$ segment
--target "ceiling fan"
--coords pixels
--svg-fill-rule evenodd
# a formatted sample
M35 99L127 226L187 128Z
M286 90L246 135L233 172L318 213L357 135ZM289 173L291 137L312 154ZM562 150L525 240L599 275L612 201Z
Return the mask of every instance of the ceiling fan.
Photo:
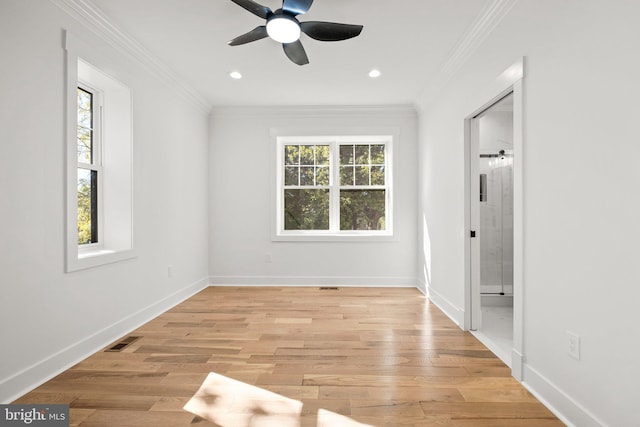
M340 41L355 37L361 33L364 26L329 22L315 21L299 22L295 17L306 13L311 7L313 0L283 0L282 8L275 11L252 0L230 0L257 16L266 20L266 24L258 27L227 42L231 46L237 46L269 37L278 42L282 43L284 51L288 58L297 65L304 65L310 63L300 39L301 31L312 38L321 41Z

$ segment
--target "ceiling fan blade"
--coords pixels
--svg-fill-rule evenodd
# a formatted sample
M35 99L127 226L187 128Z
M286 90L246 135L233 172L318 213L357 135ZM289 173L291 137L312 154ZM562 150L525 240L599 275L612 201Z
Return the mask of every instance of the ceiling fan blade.
M266 26L259 26L245 34L239 36L228 42L228 45L235 46L244 44L265 38L268 36Z
M309 63L308 57L302 44L299 39L298 41L291 43L283 43L283 48L288 58L293 62L298 65L305 65Z
M344 40L358 36L364 27L361 25L356 25L316 21L308 21L300 24L301 30L312 38L321 41L339 41Z
M314 0L284 0L282 9L295 15L305 14L310 8Z
M242 7L248 11L266 20L272 13L270 8L259 4L251 0L230 0L233 2Z

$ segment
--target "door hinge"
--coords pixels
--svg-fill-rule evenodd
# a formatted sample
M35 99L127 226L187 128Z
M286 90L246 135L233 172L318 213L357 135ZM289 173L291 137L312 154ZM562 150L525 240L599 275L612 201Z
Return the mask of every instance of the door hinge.
M476 232L475 230L471 230L470 233L470 237L472 238L476 238Z

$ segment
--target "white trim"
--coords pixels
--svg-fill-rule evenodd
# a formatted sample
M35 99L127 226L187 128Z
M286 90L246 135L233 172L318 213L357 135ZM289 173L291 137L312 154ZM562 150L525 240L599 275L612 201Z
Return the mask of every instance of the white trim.
M446 315L459 327L462 328L464 324L465 312L439 293L431 287L427 287L427 294L430 301L434 304Z
M66 67L66 119L65 140L67 145L66 158L66 249L66 273L129 259L137 256L134 246L134 230L133 141L132 95L130 88L126 85L87 62L87 58L91 58L92 50L66 30L64 41ZM100 121L100 137L101 157L112 155L106 168L100 163L99 192L99 244L79 248L77 229L77 88L80 81L104 94L110 101L103 100ZM109 136L105 136L105 132L110 132Z
M524 221L525 217L524 204L524 104L523 96L524 59L515 67L520 69L519 77L513 84L513 124L514 140L513 144L514 150L513 176L514 196L513 205L514 255L513 270L514 279L513 290L514 297L513 340L514 338L513 349L523 360L525 355L524 348L524 293L525 285L524 264L525 260L524 255L525 238L524 233ZM522 379L522 364L519 377L513 372L515 378Z
M525 363L523 371L523 386L529 391L563 422L570 427L606 427L605 423L599 419L586 408L554 384L531 366Z
M450 53L447 59L442 66L438 75L422 93L418 99L433 100L437 99L440 92L476 51L478 48L502 21L517 2L519 0L493 0L476 18Z
M512 348L511 358L511 362L512 376L519 381L522 382L523 377L524 363L524 355L518 351Z
M212 286L275 286L304 287L327 286L356 287L411 287L416 288L416 278L403 276L376 277L356 276L210 276L209 280Z
M325 232L307 233L303 230L296 233L294 232L278 234L273 234L271 240L275 242L395 242L399 241L399 237L383 232L369 231L353 232L335 233Z
M67 267L66 272L68 273L76 271L100 266L136 258L138 254L137 250L133 249L127 250L111 251L104 249L89 250L89 249L80 251L78 248L78 254L76 259L71 253L67 260Z
M350 132L344 135L336 134L329 135L325 134L313 135L308 132L300 135L292 135L286 130L282 136L277 129L272 129L270 133L275 157L275 191L272 197L272 226L271 237L272 241L379 241L393 241L398 239L393 234L394 190L393 186L394 156L394 142L397 138L396 133L390 134L376 134L369 132L358 135ZM330 149L330 185L308 188L327 189L330 193L330 224L328 230L284 230L284 200L283 193L286 188L304 188L299 186L291 187L284 187L284 163L283 146L290 145L328 145ZM385 230L340 230L340 192L344 187L340 185L340 174L339 149L342 144L377 144L385 146L385 185L358 186L348 187L355 189L385 189Z
M428 296L427 287L427 285L425 281L420 278L418 278L416 287L423 295Z
M456 73L473 54L476 50L493 31L497 26L501 22L518 0L494 0L477 17L451 52L446 62L442 68L441 73L447 81Z
M211 116L221 118L261 118L276 118L286 117L288 122L292 118L344 118L346 115L349 119L364 118L370 119L372 115L378 114L386 118L417 118L417 109L412 105L391 105L389 106L298 106L294 107L284 106L260 107L243 106L239 107L214 107L211 111ZM334 129L331 133L344 135L365 133L369 127L360 127L365 130L349 129L352 133L338 132ZM377 134L385 134L386 132L373 131ZM327 131L326 129L320 128L318 132ZM322 135L325 133L312 133ZM295 132L287 135L295 135ZM308 130L305 134L309 134Z
M131 332L177 305L188 298L208 287L208 278L203 278L150 305L103 329L73 344L5 379L0 382L0 402L8 403L14 400L30 391L81 361L102 349L119 338Z
M524 343L524 240L523 179L524 135L523 112L524 105L523 98L524 58L520 58L497 77L476 99L477 108L465 118L465 261L465 304L464 329L469 329L474 322L472 318L474 305L473 295L472 282L472 244L469 237L470 228L473 224L471 217L473 213L471 199L473 178L471 174L473 123L475 117L496 102L508 94L513 92L513 105L514 161L513 168L514 182L514 283L513 288L514 306L513 329L513 352L520 356L520 362L525 358ZM513 374L517 378L522 378L521 364Z
M160 80L173 89L186 100L198 107L204 114L208 114L212 108L211 104L194 89L187 84L172 70L136 40L117 26L96 6L89 1L83 0L49 0L54 4L110 45L118 51L127 55L137 61Z

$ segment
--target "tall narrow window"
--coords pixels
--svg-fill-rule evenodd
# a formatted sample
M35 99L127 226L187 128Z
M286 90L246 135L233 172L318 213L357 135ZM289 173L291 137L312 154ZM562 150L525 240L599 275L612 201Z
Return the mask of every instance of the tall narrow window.
M375 235L391 235L389 218L391 213L390 178L391 136L366 136L362 137L278 137L279 169L278 236L335 235L339 236L352 235L362 236Z
M137 255L133 245L133 151L131 127L132 121L132 96L129 87L79 57L81 51L90 56L92 52L84 50L88 47L65 32L66 61L66 136L66 272L72 272L133 258Z
M98 185L100 172L100 137L99 128L100 106L98 101L99 97L97 93L79 85L77 89L77 195L78 212L77 223L79 245L95 244L99 242L99 189Z

